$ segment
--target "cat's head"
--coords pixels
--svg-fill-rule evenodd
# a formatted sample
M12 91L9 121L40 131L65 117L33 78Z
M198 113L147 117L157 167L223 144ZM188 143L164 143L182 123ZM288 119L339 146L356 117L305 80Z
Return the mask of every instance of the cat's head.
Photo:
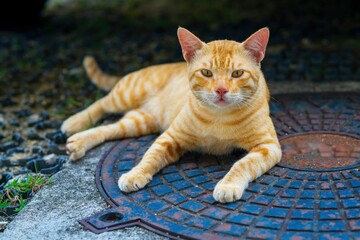
M178 36L182 50L183 56L188 64L189 77L191 90L201 104L209 107L220 108L240 108L249 105L253 99L254 94L257 90L259 85L259 79L262 74L260 68L260 63L265 56L265 52L269 37L269 28L263 28L252 35L242 43L226 40L220 40L207 43L203 42L193 34L184 28L178 28Z

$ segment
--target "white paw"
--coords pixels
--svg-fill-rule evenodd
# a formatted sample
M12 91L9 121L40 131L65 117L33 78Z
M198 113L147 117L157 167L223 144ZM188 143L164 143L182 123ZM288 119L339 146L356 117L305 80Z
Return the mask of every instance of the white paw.
M232 183L223 183L222 179L215 187L213 194L214 199L222 203L231 202L233 202L240 199L242 195L248 184L246 183L238 183L240 182Z
M61 127L61 131L68 136L70 136L83 130L89 127L91 124L90 118L86 112L80 112L70 117L66 120L63 123Z
M126 192L136 191L143 188L143 187L151 181L152 177L149 173L149 175L145 175L135 170L131 170L131 171L121 176L118 182L118 185L121 191Z
M76 134L68 138L66 145L66 150L68 155L70 155L70 159L74 161L79 159L85 155L87 149L86 148L85 141L90 141L86 137L80 134Z

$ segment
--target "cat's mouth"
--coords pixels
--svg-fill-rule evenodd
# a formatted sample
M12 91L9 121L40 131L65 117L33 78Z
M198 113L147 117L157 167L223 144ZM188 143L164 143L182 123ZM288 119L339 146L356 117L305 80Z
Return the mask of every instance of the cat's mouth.
M219 106L225 106L229 104L228 100L227 102L223 97L221 97L215 101L215 105L216 104Z

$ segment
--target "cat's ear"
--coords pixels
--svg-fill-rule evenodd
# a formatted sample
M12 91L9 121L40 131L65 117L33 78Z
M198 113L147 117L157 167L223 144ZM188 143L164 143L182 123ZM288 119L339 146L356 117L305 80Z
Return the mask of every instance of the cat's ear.
M257 63L260 63L263 59L264 58L267 45L269 38L270 33L268 28L266 27L259 30L253 34L245 41L244 41L243 45L246 50L248 50L255 59Z
M193 34L185 28L179 27L177 31L178 38L181 46L184 59L188 62L192 60L195 55L196 51L201 49L203 47L204 43L198 38Z

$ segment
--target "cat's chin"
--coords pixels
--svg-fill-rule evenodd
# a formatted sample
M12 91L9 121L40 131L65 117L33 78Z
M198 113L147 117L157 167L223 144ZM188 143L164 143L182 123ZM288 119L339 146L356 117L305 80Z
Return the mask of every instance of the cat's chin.
M227 101L223 99L219 99L221 100L218 100L214 103L216 106L221 108L230 106L230 103Z
M226 106L230 104L226 101L222 99L215 102L215 104L219 106Z

